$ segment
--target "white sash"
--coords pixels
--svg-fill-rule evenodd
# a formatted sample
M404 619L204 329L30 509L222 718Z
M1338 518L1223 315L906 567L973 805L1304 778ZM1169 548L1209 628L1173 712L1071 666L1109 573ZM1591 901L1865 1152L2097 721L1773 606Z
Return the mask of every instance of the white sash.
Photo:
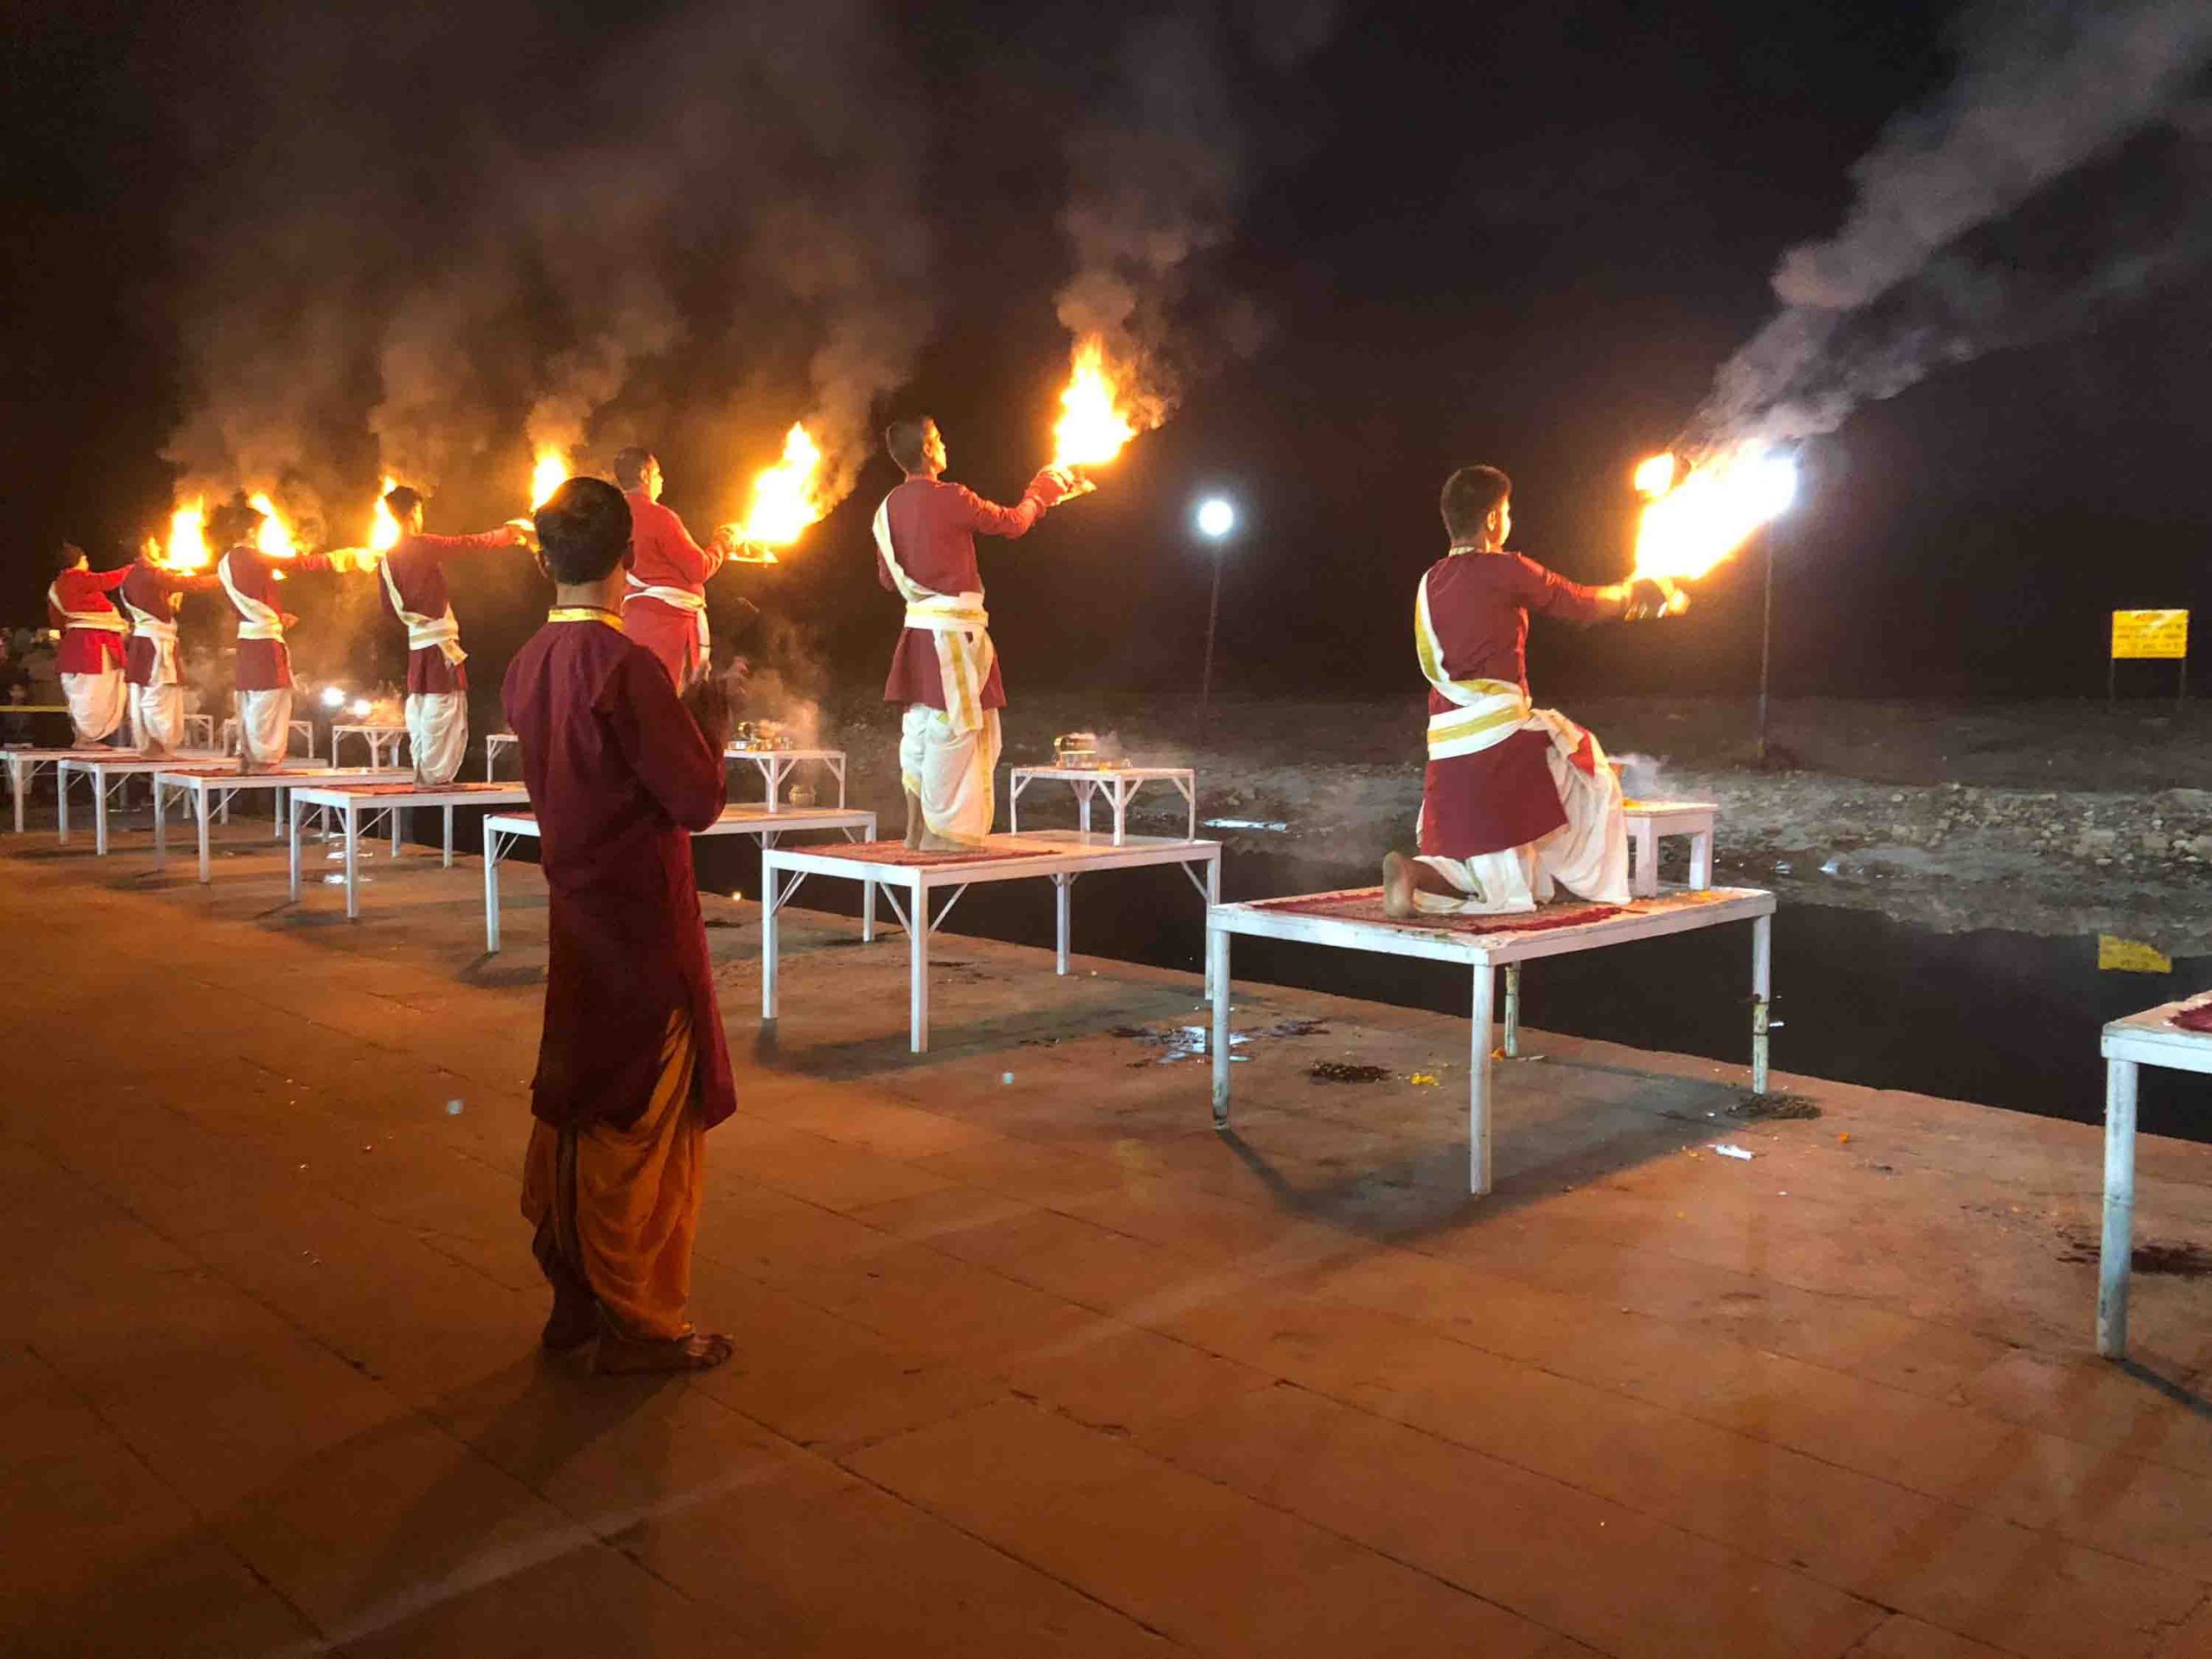
M409 608L403 600L387 558L378 561L384 588L395 613L407 628L410 650L436 648L448 665L457 667L466 660L467 652L461 647L459 625L449 603L442 616L434 619Z
M62 615L66 627L120 634L129 632L129 626L122 615L111 610L99 612L71 612L62 604L59 596L59 580L48 587L48 598L49 605Z
M1432 687L1456 707L1428 718L1427 748L1430 760L1440 760L1484 752L1520 730L1541 730L1563 754L1571 758L1590 737L1586 731L1557 710L1535 709L1521 687L1511 683L1482 677L1455 681L1446 677L1441 648L1433 629L1425 575L1418 589L1414 619L1417 652L1424 677Z
M710 648L710 632L704 595L684 588L645 582L632 574L626 576L627 588L623 596L624 605L638 596L648 597L678 609L691 612L696 620L701 654L703 661Z
M265 640L283 643L286 638L281 613L264 601L245 595L234 582L231 567L231 552L226 552L218 563L217 571L220 583L240 615L236 636L242 640Z
M148 639L152 645L155 660L148 684L162 685L178 683L175 660L178 630L173 617L158 617L148 613L123 595L122 602L130 617L133 632Z
M984 721L980 696L996 658L981 591L947 595L925 589L904 571L894 553L889 524L887 495L874 516L872 526L877 546L897 590L906 601L905 626L930 632L938 658L949 721L956 737L980 728Z

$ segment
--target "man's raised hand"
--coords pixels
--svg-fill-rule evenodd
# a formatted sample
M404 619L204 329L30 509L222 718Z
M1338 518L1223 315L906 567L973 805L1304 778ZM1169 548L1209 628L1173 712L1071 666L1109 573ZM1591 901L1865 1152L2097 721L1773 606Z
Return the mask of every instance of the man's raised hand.
M712 748L718 753L727 747L734 719L734 705L730 685L724 677L709 671L700 675L683 694L682 700Z

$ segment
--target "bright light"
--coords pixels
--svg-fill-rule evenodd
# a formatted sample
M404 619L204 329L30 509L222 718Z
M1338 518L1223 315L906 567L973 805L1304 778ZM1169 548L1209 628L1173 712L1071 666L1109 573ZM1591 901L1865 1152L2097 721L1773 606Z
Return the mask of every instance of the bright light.
M1196 513L1196 524L1199 531L1210 538L1218 540L1230 532L1236 522L1236 510L1231 503L1221 498L1210 498L1200 504Z
M373 705L368 698L356 698L350 706L350 712L358 719L365 719L372 712Z
M346 700L346 694L343 688L336 685L324 687L321 694L321 703L327 709L335 710L343 706Z
M563 450L542 445L537 451L533 468L531 487L531 504L533 511L542 506L569 477L568 463Z
M1789 456L1764 451L1755 446L1742 446L1709 458L1678 474L1670 489L1647 500L1638 526L1634 574L1637 577L1688 579L1701 578L1792 504L1796 488L1796 467Z
M1787 456L1770 456L1761 464L1759 478L1761 505L1768 518L1778 517L1789 509L1796 497L1798 481L1797 468L1794 460Z
M1639 493L1647 497L1656 497L1665 494L1674 485L1677 468L1676 458L1669 452L1653 455L1638 465L1634 473L1634 486Z

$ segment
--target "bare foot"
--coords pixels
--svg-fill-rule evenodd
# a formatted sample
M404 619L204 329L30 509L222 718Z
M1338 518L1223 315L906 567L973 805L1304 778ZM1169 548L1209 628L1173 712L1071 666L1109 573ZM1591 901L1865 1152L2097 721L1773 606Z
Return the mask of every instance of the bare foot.
M593 1360L594 1371L608 1375L673 1372L708 1370L725 1363L734 1351L734 1339L722 1334L695 1332L684 1337L667 1339L639 1339L607 1333L601 1336Z
M923 830L918 843L910 843L918 850L933 852L966 852L980 850L984 843L940 836L932 831Z
M925 829L918 799L910 790L905 794L906 820L904 844L910 850L922 849Z
M1395 851L1386 855L1382 866L1383 906L1386 915L1394 919L1408 919L1414 915L1415 873L1412 861Z

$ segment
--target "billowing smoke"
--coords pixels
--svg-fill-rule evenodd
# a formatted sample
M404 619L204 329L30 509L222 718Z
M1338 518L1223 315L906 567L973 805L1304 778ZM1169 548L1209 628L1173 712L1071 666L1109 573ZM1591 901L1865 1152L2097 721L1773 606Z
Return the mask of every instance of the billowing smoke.
M1967 9L1954 29L1960 73L1934 102L1897 118L1854 169L1856 199L1835 236L1789 251L1773 279L1783 308L1724 367L1693 429L1694 439L1785 441L1831 430L1861 403L1895 395L1940 366L2092 321L2101 307L2166 278L2202 256L2202 79L2212 57L2212 6L2197 0L1985 0ZM2072 227L2005 245L2009 222L2056 195ZM2110 165L2113 188L2069 194L2069 181Z

